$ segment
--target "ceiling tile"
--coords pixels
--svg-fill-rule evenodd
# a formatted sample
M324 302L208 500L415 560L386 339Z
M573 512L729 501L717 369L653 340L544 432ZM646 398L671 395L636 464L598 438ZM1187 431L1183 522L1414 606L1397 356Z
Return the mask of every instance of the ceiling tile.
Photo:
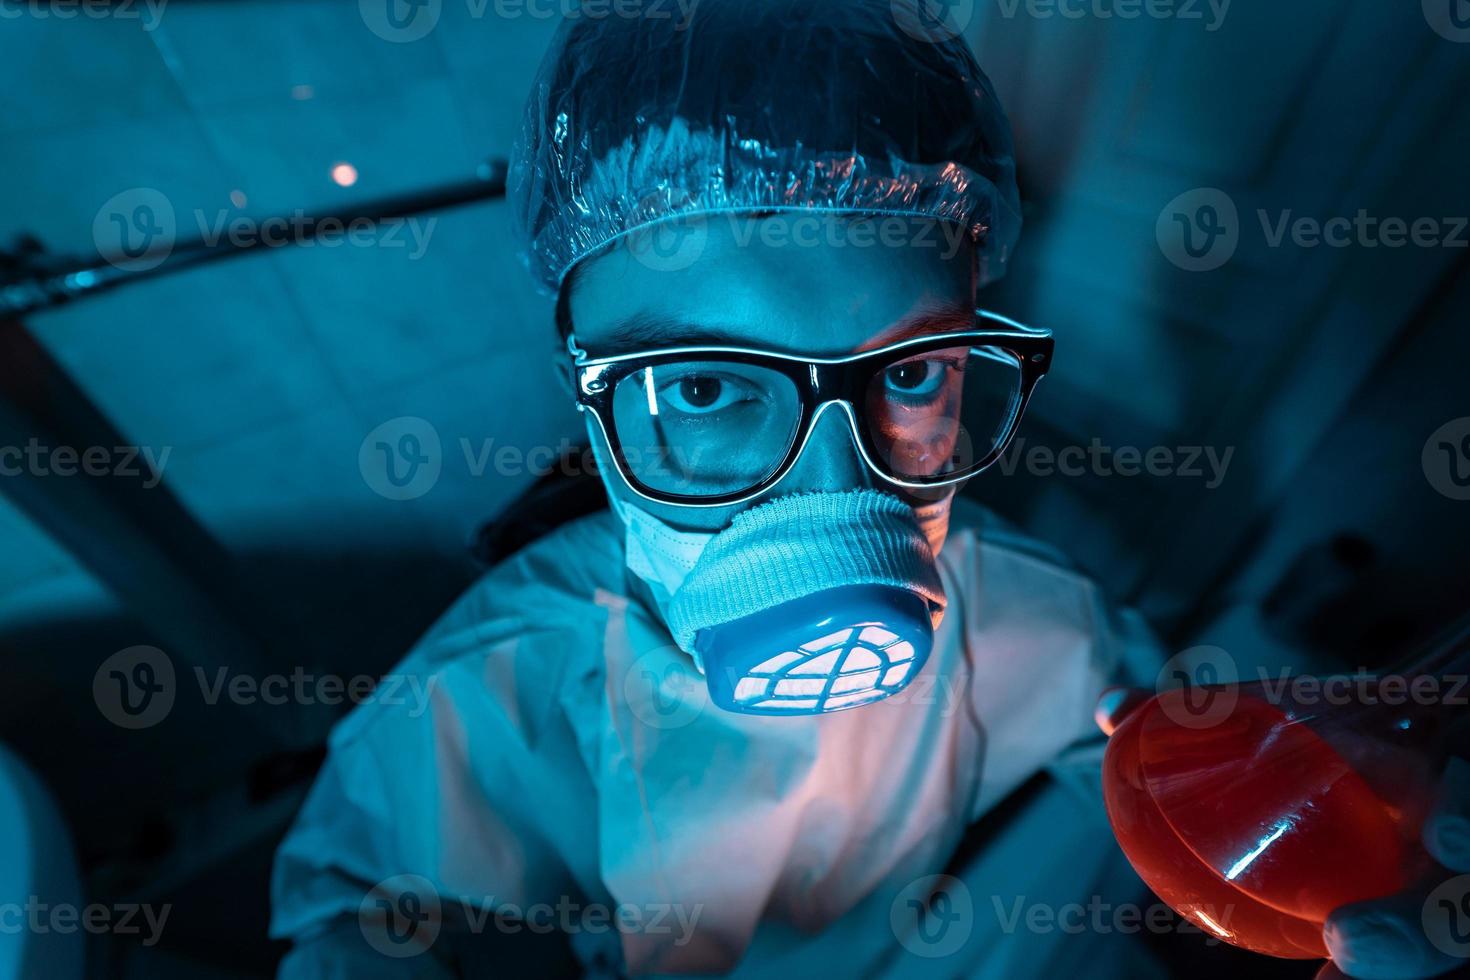
M252 257L131 285L31 318L31 328L78 384L86 390L126 437L146 446L184 448L226 440L342 398L269 262Z
M368 97L341 95L324 96L301 102L270 100L205 110L200 118L216 155L248 200L247 211L260 217L303 209L308 213L344 214L356 204L398 194L420 192L439 184L471 180L485 153L465 143L461 118L446 80L404 81L389 93ZM356 183L346 187L333 182L333 167L342 161L356 168Z
M158 45L192 104L203 107L235 105L243 102L309 100L314 96L388 94L409 81L443 74L441 53L429 43L389 44L369 30L358 3L333 0L235 0L227 3L170 3L156 33Z
M5 16L0 19L0 136L42 130L88 128L113 120L176 113L186 108L182 92L176 87L146 25L161 23L142 0L128 8L138 16L84 17L80 5L71 9L73 16L63 20L45 4L5 4ZM17 171L7 166L7 178Z
M347 391L362 395L409 383L493 351L523 348L527 335L539 331L546 339L537 351L555 350L551 310L517 259L507 226L506 206L499 203L452 210L422 217L417 226L405 224L396 244L385 238L380 246L293 250L274 257L299 307L303 310L323 352Z

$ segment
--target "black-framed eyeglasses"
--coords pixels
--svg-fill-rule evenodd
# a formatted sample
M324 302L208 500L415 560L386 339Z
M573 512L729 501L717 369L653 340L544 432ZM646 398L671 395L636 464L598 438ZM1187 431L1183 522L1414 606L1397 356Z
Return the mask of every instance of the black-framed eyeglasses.
M606 438L618 470L635 492L652 501L696 506L720 506L746 501L769 490L793 468L823 411L834 404L846 412L860 456L879 477L904 488L925 489L957 483L979 473L1000 457L1014 436L1027 403L1050 364L1054 347L1050 330L1028 328L996 314L977 310L975 330L923 336L839 358L813 358L734 347L679 347L593 359L569 336L579 410L592 412Z

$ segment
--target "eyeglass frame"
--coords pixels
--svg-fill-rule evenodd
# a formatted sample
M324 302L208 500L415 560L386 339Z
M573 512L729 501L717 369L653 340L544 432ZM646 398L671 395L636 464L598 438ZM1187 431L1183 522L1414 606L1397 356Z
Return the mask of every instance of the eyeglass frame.
M948 332L908 338L875 349L827 359L740 347L714 346L673 347L594 358L578 345L574 332L567 337L567 349L573 360L574 395L579 412L591 412L611 450L614 464L626 484L638 495L652 502L700 507L719 507L746 502L767 492L789 474L804 451L825 408L835 404L846 412L855 447L870 471L887 482L912 490L930 490L965 481L993 465L1010 445L1036 387L1052 361L1055 343L1050 329L1028 327L994 312L976 309L976 321L1004 324L1003 328ZM702 359L755 365L781 374L793 383L800 406L792 440L783 459L767 477L749 489L715 495L686 495L656 490L631 473L623 457L611 401L618 386L630 373L663 364ZM858 406L850 396L867 385L897 351L920 353L957 347L996 347L1014 355L1022 378L1001 438L985 456L968 467L929 481L901 479L883 471L869 455L867 423L858 421Z

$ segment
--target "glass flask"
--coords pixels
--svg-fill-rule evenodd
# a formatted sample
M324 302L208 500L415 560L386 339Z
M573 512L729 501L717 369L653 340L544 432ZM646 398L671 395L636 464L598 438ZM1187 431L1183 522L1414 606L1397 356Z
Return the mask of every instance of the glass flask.
M1322 924L1335 909L1348 903L1392 895L1408 887L1434 867L1419 838L1446 756L1444 739L1450 725L1463 719L1470 640L1463 633L1404 673L1291 678L1182 688L1161 692L1124 717L1110 738L1103 765L1104 800L1115 835L1134 868L1159 898L1202 929L1229 943L1268 955L1287 958L1326 958Z

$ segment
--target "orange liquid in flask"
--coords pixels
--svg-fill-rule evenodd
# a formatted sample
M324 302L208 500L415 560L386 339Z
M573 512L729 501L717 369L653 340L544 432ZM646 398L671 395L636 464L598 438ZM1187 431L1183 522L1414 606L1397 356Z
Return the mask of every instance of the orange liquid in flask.
M1113 829L1132 865L1160 898L1203 930L1235 945L1280 958L1326 958L1322 925L1331 911L1350 902L1389 895L1404 888L1407 860L1399 817L1337 751L1307 725L1265 701L1242 694L1219 718L1192 728L1186 698L1200 698L1202 688L1162 693L1126 718L1111 738L1104 765L1104 794Z

